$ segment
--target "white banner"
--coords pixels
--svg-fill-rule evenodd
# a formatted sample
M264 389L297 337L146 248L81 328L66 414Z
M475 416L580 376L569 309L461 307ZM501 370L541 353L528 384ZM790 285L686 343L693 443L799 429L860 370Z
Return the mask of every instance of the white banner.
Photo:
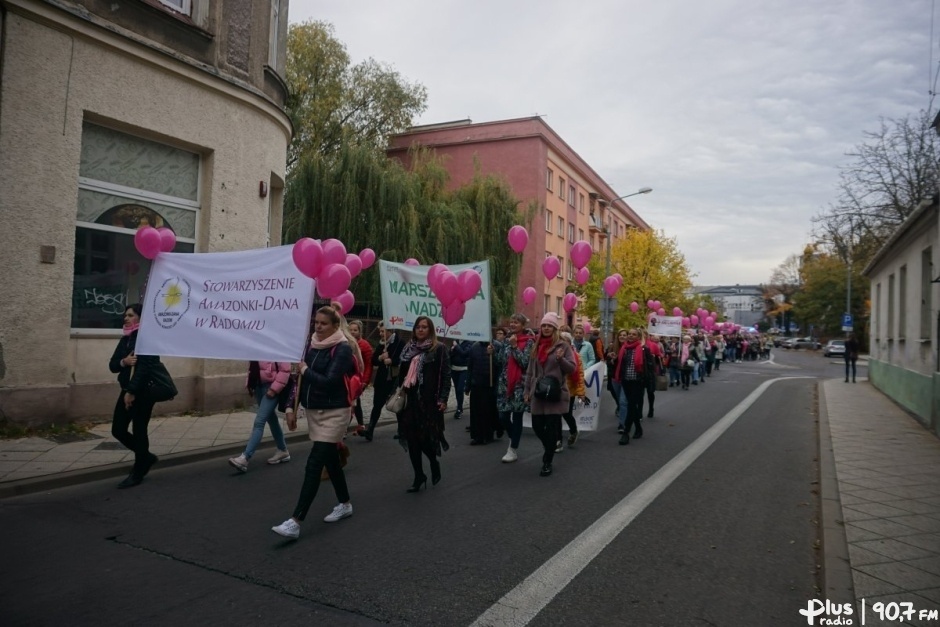
M682 317L670 316L659 316L653 315L649 320L647 332L652 335L674 337L681 337L682 333Z
M292 245L270 248L221 253L160 253L153 262L146 292L136 348L137 354L225 359L299 362L303 357L308 337L315 282L299 272L292 259Z
M606 363L602 361L593 365L584 372L586 396L586 401L579 409L576 404L573 412L573 416L576 422L578 431L596 431L599 427L599 417L601 400L606 390L604 381L607 371ZM531 428L531 414L527 411L523 416L523 426ZM567 428L563 421L562 429Z
M442 317L442 306L428 286L427 277L430 266L412 266L380 260L379 265L383 314L386 327L396 329L411 330L416 318L422 315L427 316L435 323L437 336L474 341L491 341L491 325L490 274L488 261L447 266L455 275L470 268L481 275L482 284L478 294L466 304L466 314L456 325L447 328Z

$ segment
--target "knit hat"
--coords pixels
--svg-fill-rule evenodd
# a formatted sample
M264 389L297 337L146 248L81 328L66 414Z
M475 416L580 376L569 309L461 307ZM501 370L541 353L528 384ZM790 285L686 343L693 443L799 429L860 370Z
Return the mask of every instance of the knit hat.
M549 325L557 329L559 328L560 324L559 316L554 312L547 312L543 317L541 321L540 325Z

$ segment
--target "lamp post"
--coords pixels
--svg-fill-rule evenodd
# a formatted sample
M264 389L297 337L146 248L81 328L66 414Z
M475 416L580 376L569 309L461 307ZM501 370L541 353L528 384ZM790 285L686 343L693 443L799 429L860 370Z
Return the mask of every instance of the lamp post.
M606 292L602 291L601 300L601 336L608 341L608 345L612 344L613 308L616 304L615 299L607 295ZM590 232L600 234L606 238L606 252L605 277L610 276L611 266L611 233L607 221L602 227L592 224L589 228ZM600 201L601 204L612 208L616 201L638 195L651 193L653 189L649 187L642 187L638 191L615 198L609 201Z

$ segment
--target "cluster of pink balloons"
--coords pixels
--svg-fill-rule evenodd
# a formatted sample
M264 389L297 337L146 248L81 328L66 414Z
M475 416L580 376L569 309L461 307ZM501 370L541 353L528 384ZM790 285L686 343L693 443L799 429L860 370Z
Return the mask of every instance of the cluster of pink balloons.
M138 229L134 239L136 248L141 255L148 260L153 260L160 252L170 252L175 248L176 242L176 237L173 231L166 227L155 228L150 226L146 226Z
M515 225L509 229L507 236L508 243L514 252L519 253L523 252L528 242L528 234L526 229L520 225Z
M471 269L465 270L456 275L445 264L437 263L429 269L427 277L428 285L442 306L442 317L448 326L456 324L463 318L466 312L466 303L474 298L478 293L482 285L482 279L479 273Z
M302 238L295 243L292 250L293 261L300 272L316 281L316 288L320 297L340 303L342 314L348 313L355 303L355 297L349 289L352 279L374 264L376 257L375 252L369 248L364 249L358 254L347 253L345 245L337 239L317 240L310 238Z

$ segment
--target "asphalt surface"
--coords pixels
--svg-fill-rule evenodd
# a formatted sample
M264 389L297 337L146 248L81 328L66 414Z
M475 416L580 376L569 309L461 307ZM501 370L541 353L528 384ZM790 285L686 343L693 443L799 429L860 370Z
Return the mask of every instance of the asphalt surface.
M530 432L524 436L517 464L501 464L505 443L471 447L462 421L447 420L452 449L442 457L443 482L418 494L404 493L412 478L409 461L386 426L371 444L355 438L347 473L355 514L331 526L320 521L336 503L331 485L325 481L296 542L283 540L269 529L290 515L302 482L304 455L297 449L292 463L237 475L221 458L155 471L141 487L118 492L111 479L0 501L0 526L9 531L1 542L0 622L9 625L294 624L313 619L332 625L469 625L705 433L763 382L780 377L839 376L838 362L802 351L778 355L781 364L735 363L688 392L675 388L658 395L655 419L644 421L644 438L619 447L610 403L602 414L602 430L583 434L576 447L556 456L554 476L539 478L541 447ZM798 613L819 587L816 379L796 378L774 382L722 435L669 484L581 570L572 570L568 583L527 623L533 625L805 625Z

